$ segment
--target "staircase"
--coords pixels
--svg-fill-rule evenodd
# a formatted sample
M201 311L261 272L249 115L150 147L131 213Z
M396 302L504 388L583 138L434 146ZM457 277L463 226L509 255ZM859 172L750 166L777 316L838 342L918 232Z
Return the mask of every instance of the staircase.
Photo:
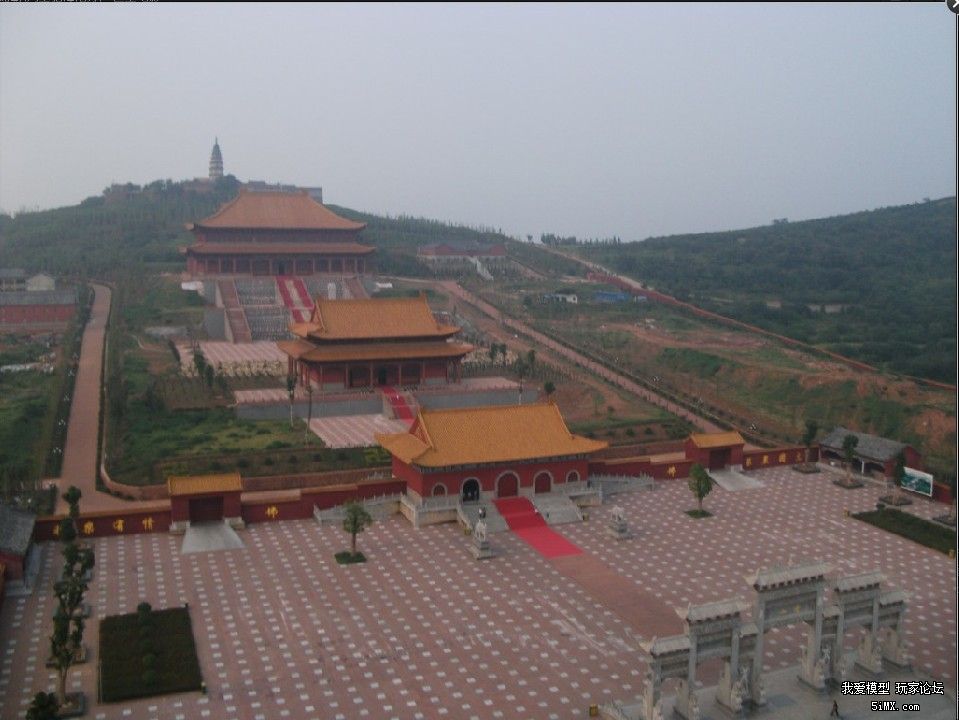
M573 555L582 554L582 550L559 533L551 529L530 500L525 497L511 497L494 500L494 503L512 532L545 557L549 559Z
M356 277L346 278L343 284L348 293L348 297L358 299L364 299L369 297L368 293L360 280Z
M579 508L570 500L568 496L554 493L533 495L532 501L541 516L548 525L556 525L582 521L583 517Z
M248 323L237 293L234 281L230 279L217 280L217 287L229 324L234 343L247 343L252 342L252 337Z
M393 386L382 386L381 391L389 403L394 418L403 422L410 426L414 423L414 415L405 398Z
M505 520L492 502L478 502L474 503L461 504L458 513L458 520L466 527L473 528L479 519L479 513L481 508L485 508L486 514L485 521L487 525L487 531L490 533L497 533L507 531L508 527Z
M284 304L290 311L294 322L304 322L308 321L313 304L305 287L299 278L288 276L277 276L277 285Z

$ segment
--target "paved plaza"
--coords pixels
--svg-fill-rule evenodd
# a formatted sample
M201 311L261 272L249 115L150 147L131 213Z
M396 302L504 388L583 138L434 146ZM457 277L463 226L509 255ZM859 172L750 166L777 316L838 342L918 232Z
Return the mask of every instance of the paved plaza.
M92 707L88 718L252 719L295 718L582 718L590 704L633 700L642 692L643 667L638 641L658 634L656 617L676 631L661 610L733 597L753 599L743 576L761 567L822 559L843 574L882 569L889 584L911 594L904 629L916 670L943 681L954 692L956 681L956 567L952 559L843 515L873 507L881 489L872 485L848 492L831 484L832 474L804 475L782 468L755 473L763 487L730 492L717 487L704 503L715 517L695 521L682 512L696 504L684 481L661 484L654 490L616 496L636 537L617 543L604 533L609 506L593 508L588 522L561 526L558 531L619 577L617 584L636 588L633 608L619 588L609 604L573 571L545 558L509 531L492 536L497 558L475 563L460 527L450 524L416 530L398 515L376 524L358 539L370 562L340 568L331 555L349 545L343 530L306 521L253 525L241 533L245 548L181 555L182 538L158 534L96 539L97 567L88 597L96 618L133 611L143 599L159 608L189 603L207 694L192 693ZM42 546L40 590L25 598L7 598L0 616L0 717L21 718L33 693L53 686L53 675L43 666L54 605L49 588L59 567L56 545ZM766 634L766 669L773 672L799 663L799 627ZM86 640L94 660L72 671L69 685L96 698L97 622L89 621ZM865 717L869 710L848 697L842 702L844 717ZM925 502L915 507L925 515L942 509ZM699 676L710 683L706 666ZM704 717L718 714L704 706Z

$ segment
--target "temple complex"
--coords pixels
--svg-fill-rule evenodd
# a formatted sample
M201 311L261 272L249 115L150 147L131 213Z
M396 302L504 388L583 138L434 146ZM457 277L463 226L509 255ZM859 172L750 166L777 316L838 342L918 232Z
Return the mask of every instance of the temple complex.
M290 328L297 339L278 342L279 348L289 356L289 373L297 378L299 383L322 391L397 385L436 385L459 381L462 358L474 349L472 345L453 340L461 328L437 322L424 295L414 298L330 300L317 298L308 322L293 323Z
M356 274L370 272L374 247L359 242L359 234L366 225L342 218L311 197L308 192L256 192L243 188L236 197L206 219L186 226L196 237L196 242L183 250L187 257L187 271L194 276L241 275L270 276L305 276L320 273ZM209 169L212 176L217 155L215 146ZM222 173L222 158L218 169Z
M591 454L606 447L607 443L572 434L567 427L556 405L552 403L429 410L421 409L409 431L405 433L377 435L376 439L392 456L392 476L406 482L406 493L414 503L428 497L448 495L459 496L464 502L552 492L555 488L564 484L586 482Z

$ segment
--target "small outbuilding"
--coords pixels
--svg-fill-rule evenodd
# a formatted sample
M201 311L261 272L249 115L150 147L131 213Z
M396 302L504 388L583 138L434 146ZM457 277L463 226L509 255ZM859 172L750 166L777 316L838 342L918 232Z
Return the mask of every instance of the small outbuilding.
M730 466L741 466L743 461L743 450L745 442L741 435L736 431L715 433L693 434L686 440L684 447L686 458L699 464L708 470L721 470Z
M242 481L239 473L192 476L171 476L166 479L171 503L171 520L170 531L174 533L184 532L190 525L200 523L220 523L225 522L236 528L243 527L241 506Z
M898 455L903 453L906 467L922 470L922 459L920 453L909 445L898 441L865 433L853 431L839 425L820 441L821 459L826 460L836 460L844 462L843 442L848 434L858 438L853 461L859 463L859 471L863 474L880 473L887 478L892 476Z

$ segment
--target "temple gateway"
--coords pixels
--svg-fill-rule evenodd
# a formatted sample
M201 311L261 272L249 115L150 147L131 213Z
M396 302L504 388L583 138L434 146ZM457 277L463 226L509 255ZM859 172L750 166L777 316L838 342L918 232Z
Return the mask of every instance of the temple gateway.
M297 378L300 385L326 391L394 385L434 385L460 381L460 361L475 347L453 340L461 328L439 322L434 316L425 299L425 295L414 298L328 300L318 297L308 322L291 324L291 330L297 339L277 342L278 347L289 356L289 374Z

